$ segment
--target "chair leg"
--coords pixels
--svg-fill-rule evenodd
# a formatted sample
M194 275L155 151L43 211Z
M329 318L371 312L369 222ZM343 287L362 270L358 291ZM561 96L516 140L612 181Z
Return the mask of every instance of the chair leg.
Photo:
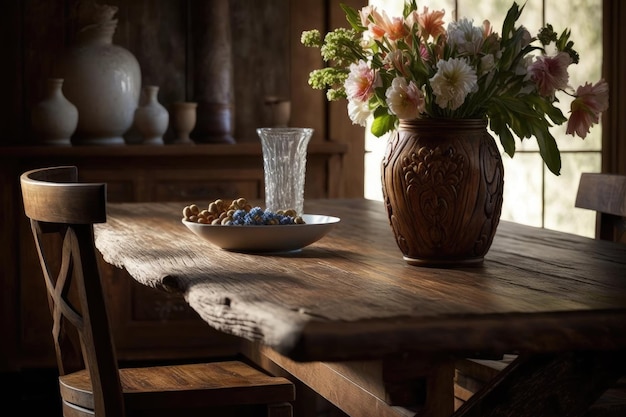
M291 403L279 403L277 404L269 404L267 407L267 417L293 417L293 411Z

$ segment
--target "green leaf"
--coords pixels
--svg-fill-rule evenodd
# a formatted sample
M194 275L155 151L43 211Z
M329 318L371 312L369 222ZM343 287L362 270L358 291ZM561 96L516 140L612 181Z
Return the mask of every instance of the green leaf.
M513 159L516 150L515 139L508 127L504 126L499 132L498 135L501 143L506 153Z
M515 153L515 139L511 133L505 122L498 117L494 117L490 119L490 127L493 132L498 136L501 143L506 153L512 158Z
M417 7L416 0L413 0L409 1L405 1L404 7L403 10L403 17L405 17L405 18L410 15L413 11L417 10Z
M349 22L353 29L358 30L356 31L363 32L364 28L361 23L361 20L357 11L353 8L343 3L340 3L340 6L343 10L345 12L347 21Z
M375 115L375 117L372 123L371 131L376 137L380 137L386 133L394 129L397 118L395 116L388 114L385 110L384 114Z
M538 143L541 156L549 170L555 175L560 175L561 163L560 153L556 141L546 128L545 130L536 131L534 134Z
M560 125L567 121L567 118L563 115L562 111L551 103L548 102L543 98L535 94L536 95L531 95L525 96L525 100L529 101L531 103L538 109L549 117L555 124Z
M510 36L514 29L516 21L518 20L524 7L523 5L520 9L515 1L508 11L505 19L503 23L502 32L501 36L503 41L508 40Z

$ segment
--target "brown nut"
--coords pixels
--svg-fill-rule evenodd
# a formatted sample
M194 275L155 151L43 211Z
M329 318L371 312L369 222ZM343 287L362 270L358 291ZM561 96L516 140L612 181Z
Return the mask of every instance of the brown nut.
M292 217L296 217L297 216L297 212L293 209L287 209L286 211L285 209L284 215Z

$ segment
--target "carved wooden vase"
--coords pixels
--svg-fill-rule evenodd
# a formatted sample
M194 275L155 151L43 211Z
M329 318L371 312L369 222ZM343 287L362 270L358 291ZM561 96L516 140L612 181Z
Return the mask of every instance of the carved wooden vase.
M384 202L396 240L406 262L412 265L435 266L451 266L478 263L482 262L492 243L499 221L503 198L503 171L502 159L493 137L488 133L486 120L464 119L420 119L400 122L398 129L389 140L382 164L382 183Z

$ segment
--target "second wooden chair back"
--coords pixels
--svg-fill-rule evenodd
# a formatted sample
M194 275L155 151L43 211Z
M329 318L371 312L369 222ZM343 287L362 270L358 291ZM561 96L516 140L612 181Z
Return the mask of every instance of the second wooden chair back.
M293 384L284 378L270 376L240 361L232 361L135 368L119 368L108 318L94 242L93 224L106 222L106 185L102 183L78 183L77 167L65 166L28 171L20 176L25 214L30 221L46 285L53 321L53 335L59 374L59 386L64 416L124 417L133 415L170 416L207 415L207 410L219 410L220 416L229 411L235 416L246 415L291 416L295 390Z
M581 177L575 203L576 207L597 211L598 215L596 237L600 239L626 243L626 175L591 173L583 173Z

